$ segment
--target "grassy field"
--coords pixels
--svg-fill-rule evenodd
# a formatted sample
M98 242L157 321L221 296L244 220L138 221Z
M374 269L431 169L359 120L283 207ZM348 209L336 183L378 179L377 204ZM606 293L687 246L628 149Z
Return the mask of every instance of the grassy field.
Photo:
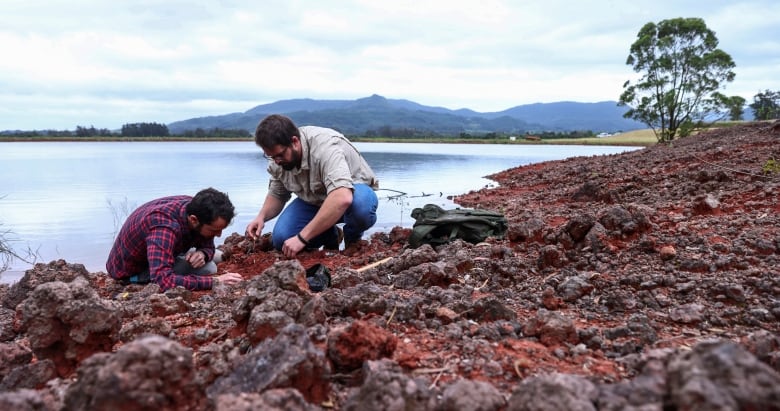
M629 146L650 146L657 143L657 139L652 129L641 129L617 134L612 136L597 138L599 137L571 139L562 139L546 140L541 143L548 144L565 144L606 145Z
M351 141L360 142L392 142L415 143L441 143L482 144L541 144L592 145L635 146L650 146L657 143L657 138L651 129L646 129L627 132L607 137L603 137L560 139L526 140L519 136L517 140L511 141L506 138L496 139L471 139L449 138L411 139L400 139L376 137L367 138L363 137L350 137Z

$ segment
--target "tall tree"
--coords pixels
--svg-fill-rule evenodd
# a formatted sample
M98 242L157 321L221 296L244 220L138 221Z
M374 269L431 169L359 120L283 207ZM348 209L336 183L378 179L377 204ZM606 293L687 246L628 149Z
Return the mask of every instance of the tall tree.
M740 96L733 96L729 98L725 103L728 110L728 114L729 120L736 121L743 120L743 117L746 100Z
M630 107L624 116L644 123L653 129L659 142L671 142L677 135L685 136L697 125L714 115L728 109L729 98L718 92L724 82L732 82L736 74L732 71L735 65L730 55L717 48L718 40L714 32L707 27L702 18L674 18L656 23L648 23L639 31L636 41L632 44L626 64L632 66L634 71L643 74L636 82L626 81L623 92L620 97L619 104Z
M780 92L775 92L768 90L762 93L760 92L754 96L754 102L749 106L753 112L756 120L763 120L776 119L780 118Z

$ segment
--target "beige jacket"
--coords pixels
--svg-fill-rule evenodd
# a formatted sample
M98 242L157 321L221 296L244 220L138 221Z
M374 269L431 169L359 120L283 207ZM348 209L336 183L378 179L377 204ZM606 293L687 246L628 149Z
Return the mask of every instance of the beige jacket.
M375 190L379 189L378 180L368 164L358 151L345 136L332 129L312 126L299 127L299 135L302 146L301 168L287 171L273 162L269 162L268 171L271 177L269 183L269 194L285 203L291 198L292 193L304 201L317 206L321 205L329 193L335 189L342 187L353 188L353 184L360 183L367 184Z

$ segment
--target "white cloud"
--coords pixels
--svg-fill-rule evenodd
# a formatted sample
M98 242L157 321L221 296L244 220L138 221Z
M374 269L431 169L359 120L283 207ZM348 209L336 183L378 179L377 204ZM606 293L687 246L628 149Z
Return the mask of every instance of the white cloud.
M646 23L677 17L701 17L718 36L721 48L735 58L737 79L726 87L727 94L738 94L750 100L757 91L780 88L780 4L772 1L710 1L705 9L699 2L659 0L573 2L561 0L512 1L400 0L386 3L369 0L334 1L276 0L253 4L240 1L130 0L103 1L93 0L4 0L0 16L0 40L5 55L0 61L0 129L73 129L77 124L116 129L127 122L146 121L169 122L200 116L248 110L256 105L289 98L360 98L375 93L391 98L405 98L427 105L495 111L533 102L617 100L624 82L635 75L624 63L637 32Z

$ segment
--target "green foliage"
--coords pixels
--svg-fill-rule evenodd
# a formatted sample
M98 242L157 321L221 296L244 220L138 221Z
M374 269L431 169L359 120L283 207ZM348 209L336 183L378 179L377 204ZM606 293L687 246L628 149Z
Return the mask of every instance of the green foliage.
M729 113L728 117L730 121L739 121L743 120L744 109L746 101L743 97L739 96L732 96L725 101L725 105Z
M679 126L679 127L677 131L677 135L680 137L686 137L690 135L693 131L693 130L697 128L697 125L690 121L683 121Z
M768 160L767 160L763 166L762 165L762 170L764 174L775 174L780 173L780 162L775 160L776 159L772 158Z
M77 126L75 133L75 137L89 137L110 136L114 134L108 129L97 129L93 126L90 126L89 128L81 126Z
M209 129L197 128L194 130L186 130L180 133L181 136L189 138L248 138L253 137L249 131L242 129L229 129L217 128Z
M760 120L780 119L780 92L776 92L768 90L765 90L765 92L756 94L754 97L754 102L749 106L753 111L755 119Z
M122 126L121 133L122 137L148 137L152 136L157 137L164 137L169 135L169 131L167 126L163 124L153 123L130 123Z
M76 134L72 131L68 130L58 130L48 129L50 130L45 130L5 131L0 134L0 137L10 137L28 139L46 138L50 137L61 138L67 138L72 137Z
M732 70L735 66L731 56L718 48L718 39L701 18L677 18L654 23L648 23L639 31L636 41L632 44L626 64L632 66L634 71L644 75L634 83L628 81L623 85L624 90L618 104L630 107L624 116L644 123L654 130L659 142L669 142L681 133L689 133L693 124L698 124L738 102L718 92L723 82L733 81L735 75Z

